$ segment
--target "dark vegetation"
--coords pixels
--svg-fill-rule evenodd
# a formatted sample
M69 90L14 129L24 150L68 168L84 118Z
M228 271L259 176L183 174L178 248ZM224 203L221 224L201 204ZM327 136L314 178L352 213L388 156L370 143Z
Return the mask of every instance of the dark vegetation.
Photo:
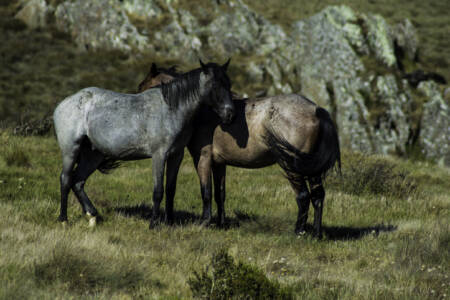
M262 270L242 262L235 263L233 258L228 254L226 250L222 249L214 254L211 260L210 271L206 267L201 273L195 272L193 276L188 282L194 297L206 299L293 299L292 292L286 288L282 288L278 282L269 280Z

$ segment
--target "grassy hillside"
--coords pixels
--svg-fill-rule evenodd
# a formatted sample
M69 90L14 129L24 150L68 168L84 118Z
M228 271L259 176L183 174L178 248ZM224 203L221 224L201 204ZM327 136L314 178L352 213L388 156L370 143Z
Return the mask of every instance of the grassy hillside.
M16 137L2 130L0 138L0 299L23 298L43 299L72 298L124 299L157 297L184 298L193 296L188 281L207 266L215 253L224 250L236 260L257 268L301 299L335 298L342 299L446 299L449 295L450 189L450 174L448 170L422 163L415 163L377 156L368 157L346 152L343 158L344 174L342 179L333 175L328 179L324 213L325 239L317 240L307 235L298 239L293 232L297 208L291 189L277 167L254 170L229 168L227 179L227 209L230 227L227 231L196 225L202 211L198 182L190 158L187 154L180 171L175 206L178 225L150 230L144 215L150 211L152 186L151 160L129 163L109 175L94 174L87 184L87 191L106 221L91 231L73 194L69 200L69 226L63 227L56 222L59 208L58 176L60 169L59 151L53 137Z

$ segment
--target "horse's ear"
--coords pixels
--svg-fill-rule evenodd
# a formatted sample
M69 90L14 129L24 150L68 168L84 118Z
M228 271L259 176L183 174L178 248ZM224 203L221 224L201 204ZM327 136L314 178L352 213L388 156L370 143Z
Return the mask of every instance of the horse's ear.
M152 63L151 67L151 71L150 71L153 76L157 75L158 72L157 67L155 63Z
M229 58L226 63L221 67L226 71L230 62L231 58Z
M205 68L205 65L199 57L199 61L202 68Z

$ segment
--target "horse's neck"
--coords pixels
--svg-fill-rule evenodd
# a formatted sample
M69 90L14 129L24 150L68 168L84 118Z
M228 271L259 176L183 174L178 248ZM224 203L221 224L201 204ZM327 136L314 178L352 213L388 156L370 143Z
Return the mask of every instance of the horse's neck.
M189 100L183 102L178 104L178 107L170 109L176 120L181 121L184 125L188 124L192 124L193 121L195 116L199 110L201 106L201 102L200 97L196 96L191 96Z

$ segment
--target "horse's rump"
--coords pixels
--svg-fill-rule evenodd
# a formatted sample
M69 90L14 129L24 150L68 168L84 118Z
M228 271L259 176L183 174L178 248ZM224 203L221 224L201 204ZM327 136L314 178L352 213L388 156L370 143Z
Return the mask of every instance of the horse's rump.
M328 112L320 107L316 107L315 115L319 120L319 130L316 142L311 152L303 152L290 143L283 137L271 128L266 128L266 133L265 140L277 162L284 170L288 179L294 184L306 178L313 177L325 177L328 170L332 168L337 163L340 170L340 153L339 142L336 129Z

